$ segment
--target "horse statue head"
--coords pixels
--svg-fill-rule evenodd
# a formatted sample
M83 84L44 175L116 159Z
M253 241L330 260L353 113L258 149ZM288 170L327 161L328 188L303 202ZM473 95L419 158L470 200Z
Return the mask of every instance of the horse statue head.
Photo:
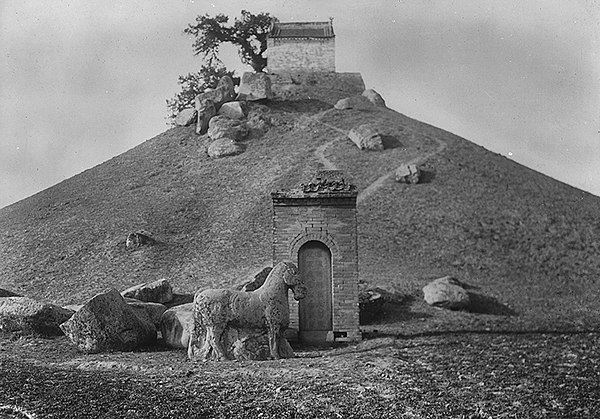
M306 296L306 288L303 283L297 267L294 263L288 260L286 260L279 263L274 267L273 271L280 275L281 275L283 281L293 293L294 299L298 301L302 299Z

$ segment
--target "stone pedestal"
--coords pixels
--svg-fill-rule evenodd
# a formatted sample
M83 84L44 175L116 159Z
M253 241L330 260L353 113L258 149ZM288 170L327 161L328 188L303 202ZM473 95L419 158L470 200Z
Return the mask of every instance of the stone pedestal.
M233 360L267 360L271 359L268 335L266 330L257 329L253 330L232 328L231 327L226 329L221 339L221 343L224 351L228 359ZM189 358L193 360L222 360L213 350L208 353L202 353L202 349L204 342L205 330L201 330L194 335L198 338L193 341L188 349ZM282 345L281 357L293 357L293 351L285 339L281 341Z

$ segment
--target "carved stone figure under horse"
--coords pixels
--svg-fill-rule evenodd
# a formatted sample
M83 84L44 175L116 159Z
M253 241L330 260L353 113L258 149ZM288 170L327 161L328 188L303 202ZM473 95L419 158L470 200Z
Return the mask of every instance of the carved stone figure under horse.
M283 334L288 327L290 315L288 301L288 289L292 290L295 299L299 300L305 297L306 289L302 283L296 265L288 260L277 264L270 273L261 287L252 292L247 292L224 289L211 289L197 292L194 299L194 322L188 348L188 358L193 359L229 359L227 351L223 346L223 335L228 329L247 330L258 330L267 332L269 348L271 358L276 359L293 356L293 352Z

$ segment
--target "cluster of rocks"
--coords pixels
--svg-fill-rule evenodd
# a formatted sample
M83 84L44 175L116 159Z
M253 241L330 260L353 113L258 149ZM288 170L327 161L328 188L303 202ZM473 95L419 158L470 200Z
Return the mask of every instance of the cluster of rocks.
M91 353L110 351L125 351L155 344L157 340L157 333L160 329L164 342L170 344L166 337L176 340L178 336L170 328L181 327L173 323L173 317L172 312L180 312L185 305L190 314L194 295L188 294L178 294L174 293L170 284L165 278L160 280L134 286L120 293L114 289L108 290L93 297L85 304L79 307L72 307L77 309L70 319L59 326L73 344L82 352Z
M84 304L61 307L54 304L42 302L0 289L0 332L31 334L46 336L65 335L81 351L87 353L118 351L126 351L154 344L157 340L157 332L161 329L165 343L176 342L175 347L181 347L181 332L176 328L182 328L181 324L189 324L184 319L179 323L174 323L173 318L179 318L181 312L189 312L190 317L193 298L192 294L175 294L167 280L161 280L135 286L120 293L113 288L98 294Z
M361 150L374 151L380 151L384 149L383 141L381 135L378 131L376 126L372 124L363 124L351 129L348 134L348 138ZM358 96L353 96L341 99L333 107L338 110L357 109L367 109L373 106L385 107L385 101L374 89L368 89L363 91L362 95Z
M266 73L243 73L237 95L233 81L229 76L222 77L215 89L210 89L200 94L195 97L195 109L186 109L180 112L175 119L176 125L187 126L196 123L196 133L200 135L207 134L210 141L207 147L207 152L210 157L216 158L241 154L244 150L244 145L239 143L248 136L251 128L255 128L264 132L268 126L268 120L264 117L264 113L257 113L257 116L249 116L249 101L257 101L272 98L271 81Z
M246 122L236 119L232 119L226 116L218 115L210 119L208 130L208 136L211 141L207 148L207 152L210 157L216 158L240 154L244 151L243 145L239 143L248 135L249 130Z
M84 304L61 307L54 304L41 302L0 288L0 332L14 332L46 336L65 335L82 352L91 353L134 350L156 344L159 332L165 345L172 348L187 349L194 324L193 294L175 294L166 278L132 287L122 292L113 289L97 294ZM431 306L452 310L470 310L472 301L466 285L454 277L446 276L432 281L423 288L424 300ZM398 295L380 288L372 288L360 292L359 303L361 323L372 320L382 313L385 303L398 303ZM261 287L272 268L267 266L238 288L243 291L251 292Z
M137 285L120 292L115 289L109 289L96 295L84 304L61 306L41 302L0 288L0 332L54 336L64 334L81 352L90 353L121 351L128 351L156 344L158 337L161 336L165 345L172 348L187 349L194 320L193 309L194 295L174 293L171 284L165 279ZM240 286L240 290L250 292L260 288L271 271L273 267L265 267Z
M375 124L367 123L352 128L348 133L348 137L360 150L371 151L380 151L384 150L384 142L381 134ZM333 107L338 110L355 109L368 109L374 106L379 107L385 107L385 101L379 93L372 89L367 89L359 96L353 96L341 99ZM403 164L395 170L395 178L397 182L411 184L415 184L419 182L421 174L420 168L414 164Z

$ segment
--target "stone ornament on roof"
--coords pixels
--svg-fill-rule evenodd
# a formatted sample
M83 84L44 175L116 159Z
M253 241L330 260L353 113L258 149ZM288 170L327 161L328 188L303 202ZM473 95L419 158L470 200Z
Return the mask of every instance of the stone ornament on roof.
M299 185L303 193L325 193L348 192L356 191L355 185L352 185L344 179L342 171L336 170L325 170L321 171L318 171L309 183Z
M346 200L355 200L358 193L356 186L351 184L345 179L342 171L338 170L322 170L316 172L309 182L305 182L292 189L279 190L271 193L273 200L278 203L283 204L289 200L315 200L336 201L340 205L345 204Z

